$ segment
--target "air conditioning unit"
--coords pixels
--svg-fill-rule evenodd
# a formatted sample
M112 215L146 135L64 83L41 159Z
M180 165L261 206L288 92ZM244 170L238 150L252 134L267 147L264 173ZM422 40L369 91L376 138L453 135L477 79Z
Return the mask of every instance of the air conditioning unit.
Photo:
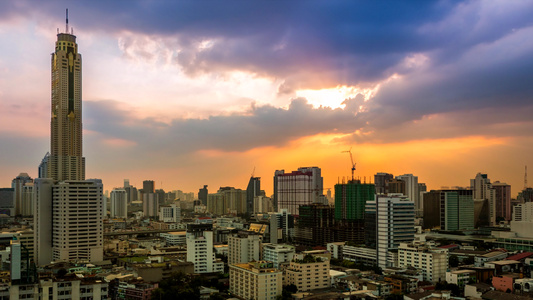
M523 291L526 292L533 292L533 279L529 278L525 279L524 278L523 285Z

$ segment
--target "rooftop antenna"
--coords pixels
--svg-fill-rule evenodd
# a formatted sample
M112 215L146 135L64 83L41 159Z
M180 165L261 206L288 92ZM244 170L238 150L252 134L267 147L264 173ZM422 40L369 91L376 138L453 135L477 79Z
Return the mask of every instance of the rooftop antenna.
M66 10L66 29L65 33L69 34L67 33L69 33L68 20L68 7Z

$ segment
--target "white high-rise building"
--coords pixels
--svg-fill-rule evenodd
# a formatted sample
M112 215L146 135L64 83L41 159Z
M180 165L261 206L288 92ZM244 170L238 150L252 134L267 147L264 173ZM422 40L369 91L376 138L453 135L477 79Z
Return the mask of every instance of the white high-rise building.
M279 244L263 244L262 260L269 261L273 263L274 268L280 268L280 264L286 263L288 264L293 258L295 254L295 247L291 245Z
M170 204L172 205L162 206L160 207L159 216L159 220L166 223L176 223L181 222L181 208L175 204Z
M250 234L246 232L242 232L228 237L228 264L245 263L253 261L258 261L261 256L261 242L260 235L254 233Z
M323 179L321 175L321 169L317 167L302 167L297 170L286 174L284 170L276 170L274 177L274 192L275 204L277 204L277 209L287 209L288 212L294 215L299 215L299 206L317 203L328 204L327 200L323 194Z
M91 179L82 181L62 181L53 186L53 209L52 213L53 233L53 261L73 261L78 260L99 261L103 261L103 219L102 215L103 207L103 185L101 180L97 179Z
M496 224L496 191L493 187L489 179L486 174L477 173L475 178L470 180L470 186L473 191L473 195L474 201L488 201L489 211L489 219L491 224Z
M215 272L224 273L224 263L221 261L216 259L215 253L213 249L213 230L190 230L189 227L186 234L187 252L187 261L194 263L194 273L210 273Z
M386 195L380 194L375 196L375 201L367 201L365 210L366 218L365 230L369 233L365 237L367 243L375 247L377 256L378 267L395 267L391 251L399 248L400 243L408 243L413 241L415 232L414 225L415 214L414 207L414 202L409 199L405 196L400 194L390 194Z
M111 191L110 198L110 218L127 218L128 214L128 199L126 189L118 188Z

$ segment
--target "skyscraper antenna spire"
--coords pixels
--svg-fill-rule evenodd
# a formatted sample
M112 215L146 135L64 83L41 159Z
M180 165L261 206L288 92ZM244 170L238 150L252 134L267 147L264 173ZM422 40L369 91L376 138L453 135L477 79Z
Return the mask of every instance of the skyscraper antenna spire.
M68 34L69 33L68 22L68 7L66 10L66 32L64 32Z

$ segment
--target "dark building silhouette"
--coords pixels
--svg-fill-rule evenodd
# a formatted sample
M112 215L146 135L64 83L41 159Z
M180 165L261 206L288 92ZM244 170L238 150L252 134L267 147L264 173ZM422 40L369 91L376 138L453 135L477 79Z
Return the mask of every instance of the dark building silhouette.
M207 206L208 191L207 186L208 188L208 185L204 185L203 188L199 189L198 195L198 199L200 200L202 204Z
M393 174L385 173L378 173L374 175L375 193L378 194L384 194L388 193L388 185L390 180L394 179L394 178Z
M254 198L260 195L261 194L260 183L260 177L255 177L251 176L246 191L246 212L251 215L254 211Z

